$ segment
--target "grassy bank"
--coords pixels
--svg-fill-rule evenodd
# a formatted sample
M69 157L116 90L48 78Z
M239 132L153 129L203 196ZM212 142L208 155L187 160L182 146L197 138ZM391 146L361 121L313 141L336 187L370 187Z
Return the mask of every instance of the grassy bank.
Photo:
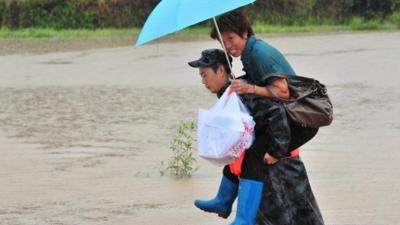
M311 32L329 32L348 31L352 31L375 30L395 30L400 29L400 26L388 22L382 23L375 21L364 22L359 20L358 18L354 18L350 24L342 25L326 24L316 25L310 24L312 25L294 25L290 26L272 25L267 25L259 23L254 23L253 27L256 33L264 34L267 33L281 33L306 32L304 33Z
M60 38L83 37L100 37L123 36L137 36L139 33L139 29L134 28L132 29L98 29L94 30L90 29L71 29L57 30L49 28L31 28L25 29L11 30L3 27L0 31L0 37L3 38Z
M139 34L140 29L136 28L106 29L67 29L59 30L47 28L35 28L12 30L5 28L0 28L0 38L6 39L11 38L78 38L83 37L87 38L94 37L122 37L126 36L135 37ZM353 22L346 25L293 25L289 26L264 24L257 22L253 25L255 32L259 34L274 33L311 32L328 32L349 31L372 30L395 30L400 28L398 24L387 22L383 23L375 21L371 21L365 22L356 18L351 21ZM210 28L207 26L188 28L169 37L176 38L193 38L207 36L209 32Z

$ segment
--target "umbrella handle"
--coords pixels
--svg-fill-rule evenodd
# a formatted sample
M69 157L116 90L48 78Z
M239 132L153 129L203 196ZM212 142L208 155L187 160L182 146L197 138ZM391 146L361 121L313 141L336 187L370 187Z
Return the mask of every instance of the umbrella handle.
M225 47L224 42L223 42L221 34L216 20L214 16L213 18L214 24L216 28L220 42L222 45L228 65L231 71L231 75L233 79L236 79L235 75L233 73L232 67L230 63L228 54Z

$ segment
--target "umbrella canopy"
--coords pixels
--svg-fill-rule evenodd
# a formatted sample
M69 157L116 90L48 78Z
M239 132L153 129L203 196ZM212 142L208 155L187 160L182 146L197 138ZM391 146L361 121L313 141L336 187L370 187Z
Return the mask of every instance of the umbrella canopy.
M155 8L147 19L136 42L136 47L153 40L171 33L178 31L195 24L243 6L254 2L256 0L162 0Z

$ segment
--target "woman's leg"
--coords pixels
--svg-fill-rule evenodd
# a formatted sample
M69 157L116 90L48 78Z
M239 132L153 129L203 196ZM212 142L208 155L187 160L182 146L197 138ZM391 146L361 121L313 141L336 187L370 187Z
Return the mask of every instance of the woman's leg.
M263 162L263 150L255 148L251 148L247 150L243 160L240 180L239 183L238 200L237 213L235 219L231 225L253 225L258 211L262 195L263 187L264 187L263 176L264 171L263 168L265 166Z
M286 225L324 225L323 219L310 185L305 167L299 156L282 160L278 163L272 166L266 166L264 174L265 174L264 180L267 191L264 191L257 218L257 225L285 224Z
M239 181L237 176L231 173L229 166L225 166L223 170L223 176L220 184L219 189L215 198L210 200L197 200L194 202L195 206L205 211L213 213L217 213L220 217L227 218L230 214L232 209L232 205L237 196L238 189L238 185Z

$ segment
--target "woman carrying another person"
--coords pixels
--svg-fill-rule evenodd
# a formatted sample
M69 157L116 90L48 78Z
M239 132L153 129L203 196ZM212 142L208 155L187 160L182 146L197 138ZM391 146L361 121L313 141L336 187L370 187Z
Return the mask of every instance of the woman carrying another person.
M324 223L310 186L305 168L299 156L298 151L292 152L297 154L290 154L289 152L300 146L312 138L316 133L318 129L305 129L287 119L290 127L291 139L286 154L293 157L273 154L268 150L274 145L261 136L255 141L256 148L263 146L265 152L264 161L268 164L263 166L263 180L265 185L263 197L258 215L256 224L271 225L320 225ZM221 16L217 21L225 48L229 54L235 57L241 57L245 73L241 80L231 80L231 89L241 95L250 96L258 96L255 101L253 97L251 102L260 104L268 98L272 103L273 96L264 85L261 80L272 73L282 73L294 75L294 71L283 55L276 49L262 40L256 38L247 18L241 11L234 11ZM203 210L220 214L221 210L231 203L223 200L228 198L225 191L234 190L236 186L230 186L225 182L230 172L229 167L225 167L221 185L216 198L209 201L196 200L195 205ZM281 98L288 98L290 94L286 79L276 79L271 82L277 96ZM211 38L219 40L217 31L214 27L211 33ZM237 217L241 214L240 201L239 197ZM253 114L257 113L254 108L249 107ZM252 223L237 223L232 224L254 224ZM227 64L226 60L218 63ZM242 172L246 166L242 164ZM287 134L282 134L282 137L287 137ZM256 201L258 196L254 196Z
M233 203L238 195L238 207L236 217L232 225L251 225L255 223L261 225L324 225L323 220L312 192L304 165L298 156L291 156L288 150L292 145L290 127L282 104L274 100L251 94L242 94L241 99L248 108L256 123L255 130L255 140L252 146L246 151L241 168L240 178L231 172L228 164L223 170L223 175L218 192L215 198L208 201L196 200L194 205L205 211L215 213L225 218L230 215ZM202 52L201 58L188 63L193 67L198 68L203 84L213 93L220 97L230 84L230 70L223 51L216 49L210 49ZM268 157L277 158L274 162L268 162Z
M288 157L288 149L290 142L290 130L285 111L281 103L270 99L255 95L242 95L241 97L243 102L248 108L255 122L255 140L251 147L246 150L241 167L241 171L240 178L231 172L228 165L224 167L223 174L224 174L216 199L209 201L203 201L199 200L195 202L196 206L203 210L216 213L225 218L230 215L233 202L238 195L238 208L235 220L231 225L253 225L256 217L263 191L265 173L264 156L267 154L277 158ZM213 93L219 97L223 94L230 84L231 73L223 51L218 49L210 49L202 52L202 55L200 59L189 62L189 65L199 69L199 73L202 79L202 83Z

